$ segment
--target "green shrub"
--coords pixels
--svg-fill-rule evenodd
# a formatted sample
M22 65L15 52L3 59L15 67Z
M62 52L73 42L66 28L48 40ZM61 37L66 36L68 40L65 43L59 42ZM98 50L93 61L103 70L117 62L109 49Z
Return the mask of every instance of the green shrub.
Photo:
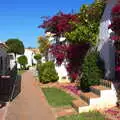
M40 62L42 57L40 54L35 54L34 59L38 62Z
M38 67L39 78L40 82L45 83L53 82L57 81L59 77L58 76L57 72L56 72L54 63L52 62L45 62L47 63L39 64Z
M20 65L21 69L26 69L26 65L28 64L28 60L26 56L25 55L18 57L18 59L17 60Z
M99 85L100 83L100 79L104 77L104 63L101 59L98 52L94 51L91 52L85 57L82 68L83 75L80 83L81 89L84 91L89 91L89 87L93 85Z

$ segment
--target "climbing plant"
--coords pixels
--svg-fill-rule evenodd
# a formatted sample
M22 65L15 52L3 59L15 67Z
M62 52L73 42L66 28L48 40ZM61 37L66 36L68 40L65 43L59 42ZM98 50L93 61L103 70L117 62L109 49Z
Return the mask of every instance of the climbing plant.
M116 77L116 81L119 81L120 77L120 4L117 4L113 7L112 12L112 21L108 28L110 29L115 33L110 37L112 41L113 40L114 40L115 50L116 50L115 59L115 65L116 63L115 69L116 73L115 71L116 75L115 73ZM117 89L118 101L118 106L120 106L120 88L119 90L120 85Z
M81 67L84 57L85 56L87 51L89 48L89 44L83 42L82 44L82 42L79 44L71 44L65 45L67 44L59 45L52 45L51 48L50 52L53 54L56 59L56 63L59 65L61 65L63 62L67 64L65 64L69 77L70 75L71 80L73 81L77 79L80 73L79 73L81 69Z

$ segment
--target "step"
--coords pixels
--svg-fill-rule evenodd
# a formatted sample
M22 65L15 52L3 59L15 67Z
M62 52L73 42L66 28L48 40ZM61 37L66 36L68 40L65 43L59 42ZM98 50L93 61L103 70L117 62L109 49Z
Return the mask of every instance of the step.
M79 109L79 107L85 107L89 105L83 100L81 99L77 100L73 100L72 103L73 109L74 107L77 112Z
M91 86L90 88L92 92L100 96L101 96L101 91L110 90L112 89L107 87L100 85L96 86Z
M80 97L80 98L89 104L90 104L90 100L93 99L101 97L100 96L92 92L81 92Z

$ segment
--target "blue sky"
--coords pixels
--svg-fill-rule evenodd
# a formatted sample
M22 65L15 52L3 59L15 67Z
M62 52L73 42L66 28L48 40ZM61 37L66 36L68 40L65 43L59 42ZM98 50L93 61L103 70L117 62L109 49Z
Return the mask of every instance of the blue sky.
M66 13L70 13L73 10L75 12L79 11L81 5L84 4L88 4L93 2L95 0L0 0L0 40L4 42L5 41L9 38L18 38L24 42L25 47L29 47L29 46L33 47L37 47L37 37L41 35L44 35L44 30L37 28L37 26L41 24L43 20L42 18L41 20L41 16L52 16L54 15L60 10Z

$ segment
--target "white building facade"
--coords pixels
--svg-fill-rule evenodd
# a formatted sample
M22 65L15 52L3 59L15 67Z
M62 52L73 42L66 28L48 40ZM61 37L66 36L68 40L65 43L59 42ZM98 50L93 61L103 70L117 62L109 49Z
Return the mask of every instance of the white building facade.
M105 63L105 77L108 79L114 79L115 73L115 55L114 44L112 40L110 38L111 33L112 35L112 31L108 29L109 24L110 26L111 20L111 13L112 9L117 2L117 0L108 0L107 5L106 3L106 7L103 14L100 25L100 29L99 36L100 42L98 47L98 51L100 51L100 54Z

